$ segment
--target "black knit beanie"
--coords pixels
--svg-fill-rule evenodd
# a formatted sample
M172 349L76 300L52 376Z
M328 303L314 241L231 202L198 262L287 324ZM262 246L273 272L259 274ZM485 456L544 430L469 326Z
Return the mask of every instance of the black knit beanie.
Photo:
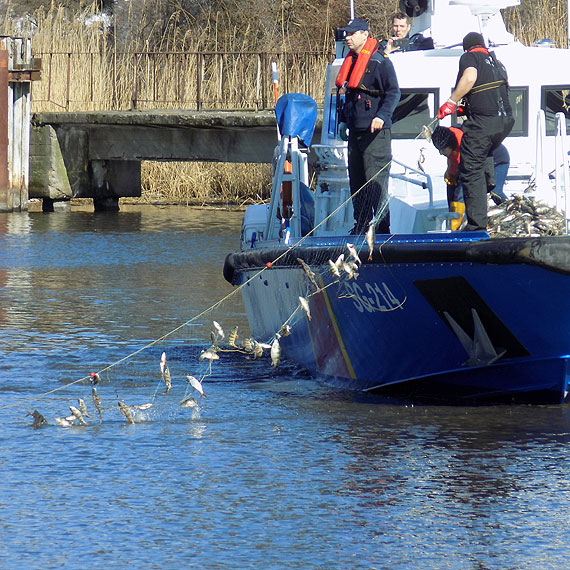
M480 46L485 47L484 37L479 33L474 32L470 32L464 37L463 42L463 50L466 51L476 46Z

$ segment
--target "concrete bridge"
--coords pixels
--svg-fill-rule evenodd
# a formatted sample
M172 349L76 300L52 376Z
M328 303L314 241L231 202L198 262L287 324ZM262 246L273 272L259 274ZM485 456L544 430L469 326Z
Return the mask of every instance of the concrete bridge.
M270 163L277 140L276 120L273 111L161 111L131 111L36 113L32 119L29 197L43 199L45 211L52 208L54 202L74 197L94 199L95 210L117 210L119 197L141 196L141 161L208 161Z

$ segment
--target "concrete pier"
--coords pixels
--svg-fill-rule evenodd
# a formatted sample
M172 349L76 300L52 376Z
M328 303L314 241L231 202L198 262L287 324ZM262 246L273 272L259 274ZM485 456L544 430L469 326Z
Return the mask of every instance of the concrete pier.
M50 200L63 199L68 187L73 197L93 198L96 210L117 210L119 197L141 196L140 164L142 160L163 161L207 161L253 163L271 163L277 139L276 121L273 111L254 112L250 111L129 111L41 113L33 115L32 144L33 186L29 195ZM64 171L68 180L58 180ZM51 174L51 183L46 175L46 168ZM58 160L64 162L59 167Z

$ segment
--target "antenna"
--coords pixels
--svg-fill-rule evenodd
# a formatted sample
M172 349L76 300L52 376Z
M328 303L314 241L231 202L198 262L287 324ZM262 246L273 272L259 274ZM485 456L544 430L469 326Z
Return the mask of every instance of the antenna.
M354 19L355 15L354 14L354 0L350 0L350 20Z

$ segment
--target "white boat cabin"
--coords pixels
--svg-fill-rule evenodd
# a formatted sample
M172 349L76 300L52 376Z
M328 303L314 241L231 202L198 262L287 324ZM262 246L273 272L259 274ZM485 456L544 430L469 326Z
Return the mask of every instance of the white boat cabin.
M435 49L390 54L390 58L395 67L402 95L392 133L393 162L391 166L389 191L392 233L409 234L448 230L450 218L443 175L446 169L446 160L429 141L421 136L422 126L437 126L435 118L439 106L451 95L456 80L463 36L472 31L483 33L488 47L506 67L509 76L510 98L516 122L510 135L504 142L510 154L510 167L504 190L507 196L531 189L532 195L566 213L567 225L570 214L569 167L566 133L570 118L570 50L552 47L548 40L531 47L524 46L506 31L500 9L519 4L518 0L420 0L417 4L421 13L415 18L411 33L420 32L433 38ZM343 41L337 41L337 57L327 71L321 141L309 147L318 159L317 177L314 186L314 214L309 222L315 236L346 235L354 224L348 183L346 143L338 135L335 79L347 50ZM280 240L293 241L306 234L307 228L296 213L303 212L302 189L308 185L308 149L302 147L296 137L283 136L279 144L271 204L247 208L242 234L242 247L256 247L256 241ZM291 216L285 223L278 216L284 209L282 183L292 184ZM442 126L450 126L458 121L455 115L441 121Z

